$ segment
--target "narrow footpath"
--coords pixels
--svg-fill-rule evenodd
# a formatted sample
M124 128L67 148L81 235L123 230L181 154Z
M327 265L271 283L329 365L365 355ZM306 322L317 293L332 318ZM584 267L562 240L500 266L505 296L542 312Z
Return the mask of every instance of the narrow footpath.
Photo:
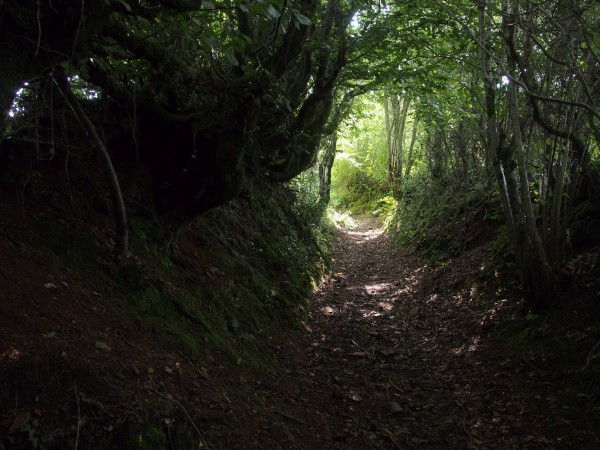
M431 269L392 244L375 219L365 219L356 228L339 232L334 247L334 271L319 289L313 302L312 317L305 334L295 345L298 353L286 367L285 373L255 383L254 389L266 407L248 411L256 427L247 443L246 448L343 449L419 449L600 448L598 433L592 431L599 418L582 415L576 424L565 411L584 397L584 393L564 389L523 358L508 358L495 353L490 336L496 325L514 312L519 304L500 290L482 291L473 280L486 248L480 248L454 261L451 267Z

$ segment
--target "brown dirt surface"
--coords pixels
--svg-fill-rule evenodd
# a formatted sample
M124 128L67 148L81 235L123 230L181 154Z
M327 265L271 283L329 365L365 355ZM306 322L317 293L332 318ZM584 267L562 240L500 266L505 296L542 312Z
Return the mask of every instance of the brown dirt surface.
M514 292L481 282L477 276L491 249L479 246L444 267L430 267L395 246L376 220L368 217L351 229L339 231L334 244L334 270L321 285L314 298L311 316L302 333L266 337L281 368L265 373L237 370L234 363L209 353L203 361L191 361L176 351L167 350L108 294L99 280L81 275L75 266L70 274L56 268L45 253L0 232L0 443L19 443L19 448L43 448L44 436L62 437L63 448L95 449L104 435L138 428L149 410L168 435L168 448L249 449L421 449L600 448L600 408L598 382L597 346L599 327L565 330L565 341L581 343L586 351L577 356L578 366L552 371L552 355L519 353L510 356L492 335L523 306ZM178 443L177 433L192 436L193 446ZM548 332L543 322L533 331Z
M491 251L485 246L472 250L443 268L428 267L393 244L375 219L362 219L356 228L340 231L334 246L334 270L316 294L306 336L295 344L301 359L288 366L285 374L254 387L285 420L284 433L288 441L259 441L254 448L339 449L378 449L589 448L600 448L600 407L597 389L592 393L576 385L568 373L552 373L523 355L510 358L502 354L491 337L502 323L513 316L521 306L514 293L494 286L485 286L475 277ZM599 373L596 369L592 375L592 387ZM591 340L586 348L590 349L595 341ZM583 366L585 354L580 359Z

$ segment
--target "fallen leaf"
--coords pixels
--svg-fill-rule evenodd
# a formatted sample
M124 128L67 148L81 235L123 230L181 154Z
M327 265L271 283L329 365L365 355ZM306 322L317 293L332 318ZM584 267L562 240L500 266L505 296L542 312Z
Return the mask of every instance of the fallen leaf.
M391 402L390 407L390 408L393 413L396 413L404 411L402 407L396 402Z
M353 394L351 398L352 400L356 402L360 402L364 400L360 394Z
M172 374L173 372L173 371L170 367L166 366L165 365L164 371L169 374Z
M367 352L354 352L350 354L350 356L363 357L365 357L369 355Z
M106 350L110 350L110 348L105 342L97 341L95 342L95 346L97 349Z
M48 289L57 289L57 286L54 284L49 282L44 284L44 287Z

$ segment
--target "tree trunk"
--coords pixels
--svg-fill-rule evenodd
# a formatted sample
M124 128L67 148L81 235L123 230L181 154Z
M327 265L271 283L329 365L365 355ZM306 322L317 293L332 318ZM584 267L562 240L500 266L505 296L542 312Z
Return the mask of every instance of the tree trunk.
M404 132L409 108L411 101L410 97L406 96L402 99L396 94L389 97L389 106L387 98L384 103L386 116L386 132L388 152L388 176L393 195L397 199L399 199L402 181L402 177L404 158Z
M487 152L500 193L500 197L509 239L519 269L523 275L526 263L523 259L522 249L524 242L523 228L521 224L521 211L520 199L517 192L517 185L514 175L515 166L511 146L507 145L505 137L501 134L496 112L495 80L493 79L488 56L487 40L486 5L482 3L479 6L479 31L478 38L480 72L484 83L487 141Z
M322 142L326 143L319 164L319 210L322 215L330 202L331 183L331 172L335 159L337 143L337 134L335 131L333 134L324 138Z
M110 156L104 144L98 135L96 129L86 113L78 99L72 91L68 80L62 70L57 70L55 80L63 95L72 109L74 114L85 132L91 145L98 151L101 157L107 176L108 187L111 195L114 209L115 229L115 252L119 261L124 261L129 257L128 234L126 212L119 181Z
M554 295L551 285L550 268L544 247L537 227L530 194L528 170L526 157L522 138L518 99L517 85L511 81L508 87L507 97L509 114L512 127L512 146L517 162L521 195L522 212L524 216L525 228L528 244L518 250L524 252L523 257L526 262L526 267L535 306L541 309L548 307ZM514 77L516 69L516 63L512 53L514 38L514 21L519 14L519 0L514 0L512 11L508 14L508 0L502 0L503 12L503 26L508 68L510 75Z
M414 163L414 148L416 144L416 140L418 128L418 120L415 116L413 123L409 148L406 160L404 177L405 179L409 177Z

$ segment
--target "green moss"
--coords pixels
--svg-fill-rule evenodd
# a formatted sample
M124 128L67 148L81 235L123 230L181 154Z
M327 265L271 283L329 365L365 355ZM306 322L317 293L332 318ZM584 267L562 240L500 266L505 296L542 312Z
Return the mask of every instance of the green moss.
M103 280L107 291L116 298L124 309L139 320L142 328L156 336L160 344L195 357L203 357L208 351L226 355L238 366L259 370L268 370L277 364L262 335L288 333L307 318L308 302L319 278L327 267L327 248L329 241L326 232L321 233L318 242L312 229L298 215L303 208L293 204L290 192L270 186L262 186L254 191L250 199L235 201L233 205L219 208L202 216L193 226L211 255L209 263L198 262L185 253L172 261L164 255L165 234L156 222L132 215L130 219L130 243L135 257L130 264L120 265L113 262L111 249L102 247L92 235L68 229L50 219L40 219L36 230L39 244L49 246L51 263L58 270L65 270L65 264ZM203 275L207 269L217 265L218 273ZM195 286L188 283L193 276Z

